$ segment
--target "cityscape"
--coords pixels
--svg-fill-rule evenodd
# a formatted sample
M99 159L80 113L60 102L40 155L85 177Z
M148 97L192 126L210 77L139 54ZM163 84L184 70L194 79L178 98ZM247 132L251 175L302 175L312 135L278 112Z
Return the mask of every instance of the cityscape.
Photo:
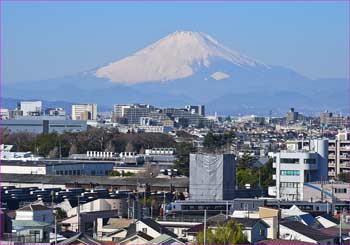
M350 244L350 100L348 62L350 40L343 41L343 34L349 35L349 2L320 2L277 3L200 2L196 3L158 2L82 2L77 3L51 2L2 2L1 33L5 51L2 68L0 120L1 124L0 165L0 244L221 244L256 244L260 245L293 244ZM331 52L332 63L324 67L323 60L315 56L310 65L311 46L319 53ZM268 52L247 37L257 33L267 31L261 41L270 43ZM284 40L283 35L296 35L299 41L285 40L288 50L281 54L276 40ZM237 30L241 25L256 33L243 34L239 37L227 27L232 23ZM85 39L91 25L99 33L105 33L105 41L96 36ZM271 38L268 31L280 28L281 22L285 33ZM234 44L249 53L256 52L257 59L230 48ZM194 27L205 31L173 30L173 26ZM224 45L207 32L226 38L229 45ZM322 35L317 45L305 45L317 35ZM243 23L248 12L257 14L247 23ZM107 49L111 42L117 43L116 53ZM28 42L23 38L22 27L29 30ZM279 65L274 65L280 56L287 56L288 63L282 57ZM122 22L131 16L135 18L130 23ZM97 54L98 43L104 55ZM112 26L119 35L110 34ZM135 13L144 6L145 13ZM136 38L130 38L137 32L142 33ZM70 44L61 49L61 42ZM98 16L96 26L91 20ZM57 34L51 31L59 25ZM327 37L330 29L334 38ZM61 60L63 54L70 58ZM79 69L77 63L85 64Z

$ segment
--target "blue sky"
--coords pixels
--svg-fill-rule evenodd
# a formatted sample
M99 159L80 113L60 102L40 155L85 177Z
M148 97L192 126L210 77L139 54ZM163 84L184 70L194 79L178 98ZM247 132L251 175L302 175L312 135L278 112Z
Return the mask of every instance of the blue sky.
M349 29L348 24L349 2L222 2L218 3L208 2L197 3L169 2L158 3L120 2L2 2L2 46L3 82L27 81L54 78L77 73L97 67L127 56L149 44L176 30L189 30L206 32L227 46L268 64L285 66L293 69L304 75L313 78L347 77L347 62Z

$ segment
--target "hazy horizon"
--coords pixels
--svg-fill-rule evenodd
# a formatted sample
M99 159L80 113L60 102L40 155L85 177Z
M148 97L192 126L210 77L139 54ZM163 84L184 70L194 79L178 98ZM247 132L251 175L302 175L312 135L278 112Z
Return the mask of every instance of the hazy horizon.
M285 66L309 78L348 78L348 53L349 23L348 2L269 2L259 3L255 2L185 3L181 2L157 3L91 2L31 2L3 2L2 7L2 28L3 68L2 81L8 83L56 78L78 73L124 58L177 30L189 30L207 33L228 47L270 65Z

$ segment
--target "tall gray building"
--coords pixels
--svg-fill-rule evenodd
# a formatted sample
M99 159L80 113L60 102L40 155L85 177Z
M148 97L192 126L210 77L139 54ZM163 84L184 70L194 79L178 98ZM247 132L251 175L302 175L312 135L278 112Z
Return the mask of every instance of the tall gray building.
M235 154L190 154L190 177L189 184L190 200L231 200L234 198L235 184Z

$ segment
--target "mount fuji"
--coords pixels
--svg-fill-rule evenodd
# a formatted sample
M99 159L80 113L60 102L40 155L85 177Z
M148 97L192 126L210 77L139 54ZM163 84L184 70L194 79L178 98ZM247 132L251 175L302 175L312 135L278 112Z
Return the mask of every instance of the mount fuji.
M97 103L104 106L111 106L116 103L148 103L160 106L182 106L186 104L206 104L208 112L231 113L259 113L266 114L270 109L277 113L283 112L290 107L295 107L305 112L315 112L326 109L341 111L345 111L347 102L347 79L326 79L316 80L310 79L288 68L267 64L226 47L210 36L204 33L187 31L177 31L148 46L132 55L104 66L71 76L34 82L10 83L3 85L3 97L26 99L60 100L90 103Z

